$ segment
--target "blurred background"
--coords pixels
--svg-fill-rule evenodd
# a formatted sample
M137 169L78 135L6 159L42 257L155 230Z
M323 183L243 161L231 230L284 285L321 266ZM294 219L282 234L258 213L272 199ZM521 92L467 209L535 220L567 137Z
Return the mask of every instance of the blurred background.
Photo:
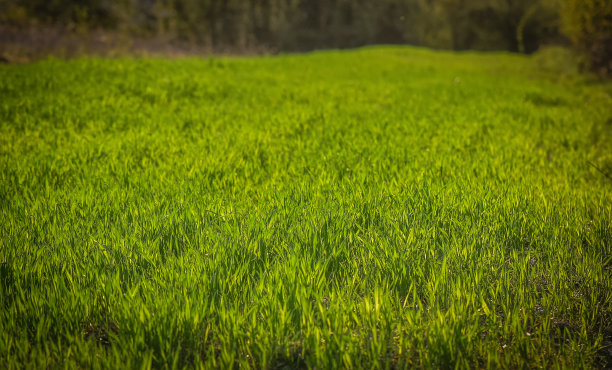
M127 53L161 53L165 54L220 53L252 54L303 51L330 48L350 48L374 44L406 44L441 49L533 53L545 47L556 45L573 47L583 66L602 75L610 75L612 68L612 0L77 0L0 0L0 58L5 62L25 61L41 55L56 54L67 57L88 53L111 55Z

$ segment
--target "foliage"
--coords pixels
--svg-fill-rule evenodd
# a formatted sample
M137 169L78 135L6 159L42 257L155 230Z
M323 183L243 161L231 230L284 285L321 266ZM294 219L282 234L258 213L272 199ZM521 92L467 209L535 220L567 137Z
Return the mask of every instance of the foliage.
M530 52L537 50L540 45L554 39L558 33L558 13L556 4L546 0L500 0L496 1L486 0L441 0L446 16L446 22L450 27L450 33L452 37L452 45L455 50L475 49L482 50L492 49L492 45L496 45L498 49L513 51Z
M610 113L610 85L552 82L527 56L434 52L420 49L388 47L259 58L152 60L110 59L48 60L27 65L0 67L0 362L4 367L61 368L211 367L424 368L606 368L605 346L612 317L612 207Z
M550 0L406 0L203 0L122 0L118 1L28 0L0 0L12 6L5 12L7 20L29 18L45 22L57 22L71 25L76 28L97 27L116 28L140 35L173 37L211 46L231 46L245 48L263 45L276 50L309 50L319 48L341 48L372 44L412 44L440 48L523 51L530 52L558 37L557 9L549 6Z
M608 0L565 0L562 13L565 26L565 30L576 46L583 54L589 67L593 70L603 75L612 75L612 1Z

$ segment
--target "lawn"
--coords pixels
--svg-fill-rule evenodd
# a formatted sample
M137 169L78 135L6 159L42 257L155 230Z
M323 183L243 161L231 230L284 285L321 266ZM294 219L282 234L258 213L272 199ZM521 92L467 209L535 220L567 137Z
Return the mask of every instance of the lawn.
M290 368L434 368L601 367L612 362L612 84L556 70L538 56L439 52L407 47L375 47L356 50L242 58L47 59L27 65L0 65L0 363L2 368L147 368L219 367Z

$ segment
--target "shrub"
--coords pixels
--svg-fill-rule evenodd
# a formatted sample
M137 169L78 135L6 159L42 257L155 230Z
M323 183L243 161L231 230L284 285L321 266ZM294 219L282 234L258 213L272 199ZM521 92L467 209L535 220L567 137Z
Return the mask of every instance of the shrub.
M570 38L574 44L583 55L585 62L590 69L601 75L608 76L612 76L612 0L564 0L564 6L562 10L562 16L564 23L565 32Z

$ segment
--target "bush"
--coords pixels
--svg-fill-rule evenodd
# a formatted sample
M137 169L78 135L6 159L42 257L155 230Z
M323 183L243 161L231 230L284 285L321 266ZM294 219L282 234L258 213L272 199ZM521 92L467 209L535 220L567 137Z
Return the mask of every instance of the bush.
M584 60L590 69L601 75L608 76L612 76L612 0L566 0L562 12L562 16L564 23L565 33L570 37L574 44L584 56Z

